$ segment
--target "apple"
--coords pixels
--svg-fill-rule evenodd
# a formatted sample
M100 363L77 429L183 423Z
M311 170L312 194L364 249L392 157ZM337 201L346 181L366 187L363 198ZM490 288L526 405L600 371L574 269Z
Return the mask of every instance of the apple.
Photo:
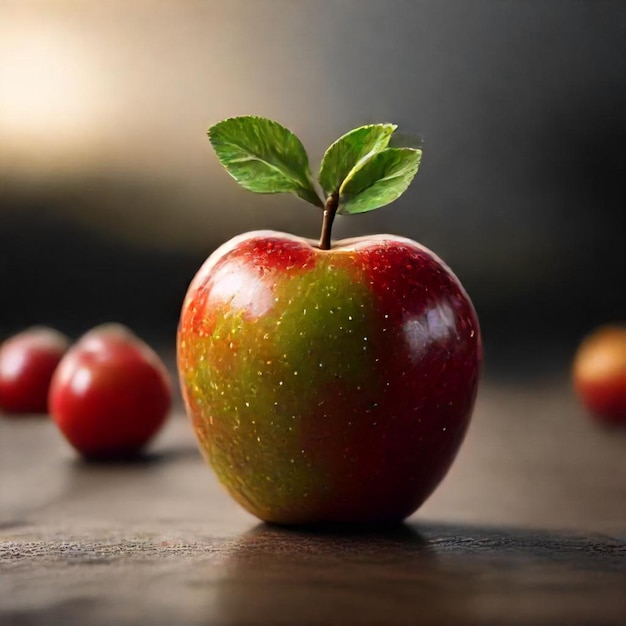
M72 446L84 456L90 458L113 458L131 456L139 452L158 431L164 422L171 405L172 390L169 375L160 358L151 348L124 326L116 324L106 324L93 329L82 337L65 355L54 374L50 387L49 407L52 418Z
M42 326L29 328L6 340L0 347L0 410L7 414L46 413L48 391L53 372L71 343L65 335L54 329Z
M626 326L603 325L592 332L582 341L575 355L573 370L573 380L576 393L582 403L592 416L600 422L605 424L626 426Z
M179 376L184 401L202 452L235 500L263 521L285 524L397 522L412 514L435 489L449 469L466 434L477 392L482 360L481 335L475 309L460 282L440 258L420 244L401 236L377 235L331 242L331 228L335 215L363 212L389 202L404 190L417 170L421 149L389 146L393 125L372 125L352 131L333 144L324 157L319 179L327 194L326 202L316 201L312 186L307 188L308 164L290 131L264 118L230 118L208 131L221 162L243 186L254 191L289 189L324 209L320 242L276 231L257 231L237 236L210 255L192 280L182 305L177 342ZM259 160L273 167L260 168Z

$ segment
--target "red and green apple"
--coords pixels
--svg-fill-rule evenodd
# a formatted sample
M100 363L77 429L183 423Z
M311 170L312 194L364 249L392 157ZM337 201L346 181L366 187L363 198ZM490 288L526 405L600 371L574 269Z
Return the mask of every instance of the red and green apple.
M374 523L399 521L410 515L429 497L448 471L464 438L471 417L480 375L482 352L478 319L469 297L451 270L432 252L410 239L385 234L331 242L331 228L334 215L365 212L391 202L405 190L416 172L422 152L418 145L404 138L395 143L393 124L370 125L352 131L332 144L323 159L319 180L328 200L321 202L313 185L304 148L290 132L270 120L250 117L226 119L208 132L221 162L242 186L258 192L291 191L324 209L320 242L273 231L257 231L238 236L215 250L193 278L183 304L178 335L178 366L184 400L202 451L224 485L243 507L265 521L287 524L330 522Z

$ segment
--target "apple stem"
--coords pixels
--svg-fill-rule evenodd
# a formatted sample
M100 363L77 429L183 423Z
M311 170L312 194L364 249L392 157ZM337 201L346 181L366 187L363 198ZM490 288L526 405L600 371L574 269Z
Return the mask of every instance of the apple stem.
M319 248L322 250L329 250L331 246L331 234L333 222L339 205L339 197L338 193L332 193L327 199L323 213L323 219L321 235L319 243Z

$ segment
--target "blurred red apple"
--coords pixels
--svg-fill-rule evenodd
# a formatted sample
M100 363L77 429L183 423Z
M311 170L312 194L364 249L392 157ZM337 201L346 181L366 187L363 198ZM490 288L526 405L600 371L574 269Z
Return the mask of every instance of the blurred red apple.
M67 353L59 365L52 380L49 398L50 414L67 439L83 456L97 458L132 456L145 446L163 424L171 404L171 383L166 368L156 353L128 329L120 325L110 324L95 328L82 337Z
M577 394L583 404L594 418L603 423L626 426L626 326L606 325L595 330L583 340L575 356L573 371L574 386Z
M43 327L32 327L6 340L0 347L0 410L8 414L47 413L47 401L50 382L57 365L68 348L70 343L67 337L54 329Z

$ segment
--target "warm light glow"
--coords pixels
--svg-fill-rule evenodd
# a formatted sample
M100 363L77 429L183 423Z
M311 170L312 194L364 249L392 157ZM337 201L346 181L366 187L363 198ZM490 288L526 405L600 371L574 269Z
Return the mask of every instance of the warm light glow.
M0 138L6 158L11 157L9 165L28 157L33 159L33 166L42 165L53 156L63 161L92 140L99 116L98 77L87 49L69 33L53 22L37 24L29 21L0 25Z

